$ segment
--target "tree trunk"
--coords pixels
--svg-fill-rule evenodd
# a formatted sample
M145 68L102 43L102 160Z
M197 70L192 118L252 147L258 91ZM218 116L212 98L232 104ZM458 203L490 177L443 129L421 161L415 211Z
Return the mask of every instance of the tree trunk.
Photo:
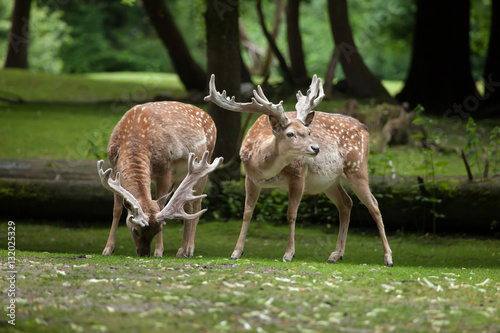
M288 4L286 8L287 33L287 37L289 52L291 63L291 71L295 82L300 86L308 86L310 81L308 76L304 59L304 54L302 44L302 40L299 25L299 6L300 0L288 0Z
M215 74L217 89L227 91L228 96L236 96L237 101L240 94L240 72L241 56L240 51L238 23L239 12L238 3L234 1L207 0L205 17L207 38L207 70L209 75ZM223 109L210 102L208 106L208 112L212 117L218 129L216 147L213 155L224 157L226 163L233 162L223 170L215 173L214 177L220 180L240 179L239 147L237 141L241 127L241 114Z
M176 25L174 20L163 0L143 0L143 4L158 35L167 49L174 67L182 82L187 90L205 91L206 87L206 74L200 66L194 61L182 36Z
M290 86L294 87L295 85L292 74L284 58L272 36L269 32L266 26L263 12L262 7L261 0L257 0L256 6L260 24L264 34L268 42L271 49L278 60L280 69L281 69L285 82Z
M28 52L29 30L29 23L31 4L32 0L15 0L12 16L12 24L9 38L9 42L7 50L7 54L4 66L6 68L19 68L28 69Z
M484 94L482 97L483 101L480 107L479 117L500 117L500 1L492 1L492 19L491 24L489 44L485 68L484 74L485 88Z
M277 38L279 33L282 15L283 7L284 0L278 0L274 3L276 3L272 27L271 36L274 41ZM273 60L273 53L269 45L266 51L266 53L261 70L260 74L265 77L269 75L270 71L271 64Z
M403 89L396 99L402 102L408 102L412 106L419 104L423 105L427 112L448 116L456 107L458 112L464 108L470 111L476 111L479 105L478 94L471 73L469 39L470 0L444 0L437 3L431 0L417 0L417 9L414 33L413 52L410 69Z
M336 47L340 47L340 60L346 79L346 85L345 92L348 94L358 98L378 98L386 100L392 99L389 94L383 86L378 78L374 76L365 64L354 42L353 36L348 17L347 0L328 0L328 11L332 33Z

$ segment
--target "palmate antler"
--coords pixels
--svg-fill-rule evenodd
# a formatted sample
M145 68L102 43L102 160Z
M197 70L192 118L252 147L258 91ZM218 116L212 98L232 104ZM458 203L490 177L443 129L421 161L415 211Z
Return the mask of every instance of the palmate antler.
M171 219L184 219L191 220L199 217L207 210L205 209L193 214L189 214L184 211L184 204L189 201L200 199L206 197L206 194L198 195L193 195L194 192L193 187L198 181L216 169L223 161L222 157L217 158L210 164L207 163L209 153L206 150L198 164L194 153L190 153L188 161L188 173L177 189L168 203L156 217L157 221L163 221Z
M286 126L291 122L286 115L283 106L283 100L276 104L271 103L264 94L262 89L259 84L257 90L253 90L254 97L252 97L252 102L244 103L239 103L235 102L235 97L228 98L224 89L222 93L220 93L216 90L215 83L215 75L212 73L209 84L209 95L204 98L205 101L211 101L220 107L230 111L248 113L254 113L270 115L276 117L282 126Z
M207 210L205 209L193 214L189 214L185 212L183 207L186 202L206 197L206 195L193 195L193 187L199 180L213 171L223 162L223 157L216 158L211 164L207 163L209 153L206 150L199 164L193 152L189 154L188 163L188 173L175 192L167 204L156 216L156 220L165 223L166 220L175 219L194 219L202 215ZM104 171L102 168L104 161L100 159L97 163L98 172L103 186L109 190L122 196L127 204L127 208L131 213L128 220L143 227L148 225L149 218L143 211L137 199L129 192L120 185L120 174L118 171L114 180L110 178L111 172L111 168Z
M307 116L321 101L325 95L321 81L315 73L312 79L311 84L305 96L299 90L296 96L298 101L295 106L297 113L297 118L304 122Z

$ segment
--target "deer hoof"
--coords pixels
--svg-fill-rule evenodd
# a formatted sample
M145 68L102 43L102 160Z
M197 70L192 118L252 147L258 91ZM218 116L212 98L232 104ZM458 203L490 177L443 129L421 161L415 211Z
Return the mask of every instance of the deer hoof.
M385 266L388 267L393 267L392 254L390 255L386 255L384 256Z
M109 256L114 253L114 249L109 247L106 247L103 251L103 253L101 254L108 256Z
M235 250L231 256L230 259L233 260L238 260L241 256L242 254L243 256L243 251L239 252L241 251Z
M182 248L180 248L177 253L176 256L176 258L185 258L186 256L185 250Z
M335 263L339 260L342 260L343 258L343 257L341 254L340 256L335 252L333 252L330 256L326 262L329 263Z
M282 259L283 262L289 262L293 260L291 259L295 257L295 254L293 253L290 255L286 253L285 254L283 257L283 261Z
M157 258L162 258L164 253L164 251L163 250L159 251L160 250L155 250L154 257Z

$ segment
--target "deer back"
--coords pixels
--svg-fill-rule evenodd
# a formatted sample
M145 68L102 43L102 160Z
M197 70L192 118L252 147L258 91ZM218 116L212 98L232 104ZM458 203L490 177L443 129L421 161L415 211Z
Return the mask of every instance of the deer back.
M171 169L173 182L181 181L187 173L187 163L190 151L200 158L207 149L211 153L215 145L216 135L216 128L214 122L208 114L195 106L177 102L154 102L135 106L126 113L113 130L108 147L108 157L114 169L122 174L122 182L134 196L150 198L149 184L153 175L157 174L161 175ZM146 193L136 193L141 191Z

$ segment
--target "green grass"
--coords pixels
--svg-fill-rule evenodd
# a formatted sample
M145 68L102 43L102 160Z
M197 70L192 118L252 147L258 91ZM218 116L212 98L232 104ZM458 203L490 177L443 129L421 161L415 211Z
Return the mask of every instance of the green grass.
M51 158L76 159L95 158L89 155L89 140L95 141L108 137L123 113L136 104L135 100L152 100L156 94L167 94L171 96L183 96L185 92L177 76L171 74L149 73L100 73L76 75L57 75L8 69L0 71L0 96L13 99L21 98L28 101L50 102L91 102L108 101L110 103L93 105L35 104L11 104L0 102L0 158Z
M36 106L18 105L13 105L0 108L0 149L0 158L44 158L77 159L94 158L89 155L89 140L99 139L104 135L108 138L112 130L123 114L124 108L112 112L109 105L102 105L90 107L86 106L64 106L40 105Z
M99 254L105 244L108 228L90 228L85 225L47 225L42 222L16 221L17 316L15 329L6 323L7 317L2 315L0 324L9 331L65 332L168 331L201 332L239 331L266 332L322 332L341 331L370 332L374 331L421 332L439 331L454 332L497 332L500 328L500 240L453 237L423 236L397 234L388 236L394 255L395 268L384 268L380 241L376 233L353 230L349 233L344 261L330 265L324 262L333 249L336 235L323 233L319 228L297 228L296 258L288 264L279 261L286 247L287 227L255 222L250 228L244 257L237 261L228 260L239 232L240 222L202 223L198 226L195 259L175 259L174 255L181 241L181 223L169 223L164 232L166 251L163 259L136 258L128 229L119 227L116 253L109 258ZM1 274L0 287L4 295L8 287L7 274ZM5 243L7 224L2 223L0 229ZM7 251L0 250L6 272ZM5 294L1 301L4 310L9 299Z
M0 73L0 96L11 98L19 97L28 101L88 102L122 99L123 100L142 100L151 99L158 93L180 96L186 94L177 76L173 74L151 73L129 73L125 72L115 73L71 74L60 74L38 73L23 70L9 69L2 69Z

